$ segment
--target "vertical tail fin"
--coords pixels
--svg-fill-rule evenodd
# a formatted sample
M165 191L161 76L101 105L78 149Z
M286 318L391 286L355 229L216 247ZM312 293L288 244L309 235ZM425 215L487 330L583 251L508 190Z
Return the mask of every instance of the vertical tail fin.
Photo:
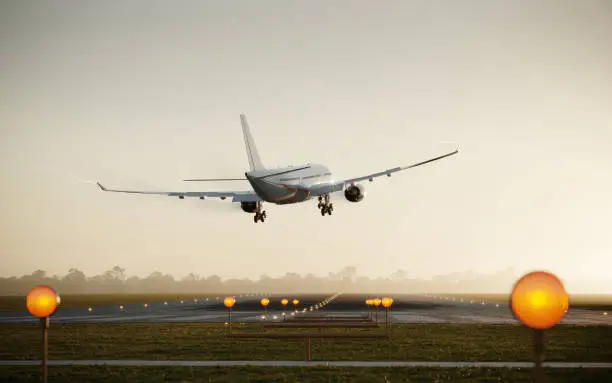
M255 143L251 134L249 126L246 119L245 115L241 114L240 117L246 148L248 158L251 171L265 169L265 168L260 159Z

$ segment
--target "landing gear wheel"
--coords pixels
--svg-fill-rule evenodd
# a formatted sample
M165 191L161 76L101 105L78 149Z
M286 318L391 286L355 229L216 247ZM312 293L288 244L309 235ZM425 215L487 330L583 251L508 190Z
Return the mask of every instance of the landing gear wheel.
M325 208L322 208L321 211L321 215L324 216L325 216L326 212Z
M257 223L259 218L257 214L255 214L254 217L254 222Z

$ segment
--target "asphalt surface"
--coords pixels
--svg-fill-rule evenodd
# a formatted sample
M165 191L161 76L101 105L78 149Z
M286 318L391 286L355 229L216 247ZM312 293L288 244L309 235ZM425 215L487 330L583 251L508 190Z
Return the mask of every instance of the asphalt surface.
M198 322L221 323L227 322L228 312L223 303L223 296L185 301L140 303L121 306L102 306L87 308L59 308L51 318L52 323L173 323ZM472 323L491 324L518 323L514 318L508 305L466 298L420 295L393 296L394 302L389 312L389 320L393 323ZM297 298L301 300L295 314L291 301L284 310L280 303L281 296L271 297L267 318L263 318L263 310L259 303L262 297L254 294L236 295L236 303L232 310L232 323L248 322L281 321L283 314L290 316L300 316L306 313L319 313L335 316L358 316L367 313L363 296L352 295L328 296L287 296L288 300ZM580 325L612 325L612 315L606 315L601 311L570 308L561 323ZM38 321L26 312L0 312L0 323L31 323ZM379 313L379 320L384 322L385 314L381 306ZM320 308L315 307L326 300L330 302Z

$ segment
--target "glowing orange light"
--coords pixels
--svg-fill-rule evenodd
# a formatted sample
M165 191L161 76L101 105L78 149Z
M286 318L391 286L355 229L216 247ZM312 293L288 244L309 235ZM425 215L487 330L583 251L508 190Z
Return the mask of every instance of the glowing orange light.
M385 308L389 308L392 304L393 303L393 299L389 297L384 297L381 301L382 306Z
M370 306L373 305L372 299L366 299L365 301L366 305Z
M288 301L287 299L283 299L282 298L281 303L283 306L287 305Z
M381 299L377 298L373 300L373 304L377 307L380 306L381 302Z
M262 306L266 307L269 303L270 302L269 299L265 298L262 298L260 302Z
M37 286L28 293L26 300L26 305L29 312L33 315L40 318L45 318L53 314L57 308L60 298L52 288L48 286Z
M536 329L548 329L560 322L569 307L569 298L561 281L554 275L550 273L541 271L536 271L525 275L517 281L512 291L511 300L512 311L517 319L527 326Z
M229 296L224 299L224 305L228 308L230 308L234 306L235 302L235 298L230 296Z
M297 305L299 302L299 300L297 299L295 299L292 301L293 305Z

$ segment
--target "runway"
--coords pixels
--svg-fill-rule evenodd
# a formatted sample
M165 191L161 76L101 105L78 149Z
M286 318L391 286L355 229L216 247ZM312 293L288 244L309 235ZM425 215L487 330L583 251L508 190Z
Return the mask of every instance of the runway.
M235 361L231 360L221 361L145 360L48 360L48 366L106 366L129 367L208 367L241 366L278 367L386 367L417 367L440 368L533 368L534 363L526 362L462 362L442 361L434 362L412 361L291 361ZM612 363L582 363L560 362L544 362L542 367L568 369L572 368L593 369L612 369ZM0 360L0 366L39 366L41 362L37 360Z
M59 308L51 318L52 323L181 323L190 322L213 323L225 323L229 315L223 304L223 297L211 297L186 301L140 303L121 306L103 306L87 308ZM403 295L394 297L394 303L389 312L390 323L461 323L484 324L518 324L507 304L463 298L425 295ZM287 316L298 316L312 312L322 312L328 315L345 315L358 316L368 312L361 295L340 295L323 307L319 307L323 301L330 300L331 296L307 297L296 296L301 300L296 313L290 303L284 311L280 303L280 297L270 297L275 302L270 304L267 317L262 319L263 309L259 304L261 297L255 294L236 295L236 303L232 311L232 323L247 323L267 321L282 321L284 312ZM605 315L600 311L570 308L561 323L575 325L612 325L612 315ZM0 312L0 324L34 323L38 321L26 312ZM379 320L384 322L384 311L381 307L379 311Z

